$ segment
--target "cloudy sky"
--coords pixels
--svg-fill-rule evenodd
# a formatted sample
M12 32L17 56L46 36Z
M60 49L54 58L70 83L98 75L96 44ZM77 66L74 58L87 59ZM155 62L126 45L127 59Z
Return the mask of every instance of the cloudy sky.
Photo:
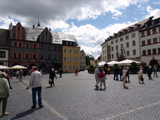
M9 24L12 22L13 25L16 25L19 21L25 27L31 27L37 24L39 19L42 28L46 27L51 28L52 31L75 35L76 38L81 47L86 53L88 55L93 55L96 60L98 56L101 55L101 45L107 37L112 35L122 29L136 22L143 20L148 17L153 16L160 16L160 0L0 0L0 28L8 29Z

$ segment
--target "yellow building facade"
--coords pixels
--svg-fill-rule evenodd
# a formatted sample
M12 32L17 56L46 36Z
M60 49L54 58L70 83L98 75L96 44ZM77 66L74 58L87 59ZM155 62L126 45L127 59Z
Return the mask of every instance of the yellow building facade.
M78 70L80 70L80 47L70 46L63 46L62 56L63 58L62 66L63 72L75 72L76 68Z

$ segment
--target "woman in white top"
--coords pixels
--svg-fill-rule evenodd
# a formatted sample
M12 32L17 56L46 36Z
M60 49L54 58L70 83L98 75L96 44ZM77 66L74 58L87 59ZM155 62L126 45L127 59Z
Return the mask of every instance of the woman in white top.
M140 70L138 76L139 82L139 84L141 80L144 85L143 73L143 67L140 67Z

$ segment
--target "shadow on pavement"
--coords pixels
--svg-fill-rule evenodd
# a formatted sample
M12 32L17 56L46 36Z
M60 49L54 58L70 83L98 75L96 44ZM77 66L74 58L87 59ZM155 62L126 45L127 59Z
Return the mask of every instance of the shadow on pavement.
M11 118L11 120L13 120L21 118L33 113L35 111L39 109L30 109L22 113L17 114L14 118Z

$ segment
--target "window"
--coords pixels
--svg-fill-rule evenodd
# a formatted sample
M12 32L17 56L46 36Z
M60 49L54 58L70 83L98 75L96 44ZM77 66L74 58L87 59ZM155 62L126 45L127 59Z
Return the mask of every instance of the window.
M150 35L150 30L151 29L147 30L147 36Z
M36 54L33 54L33 58L35 61L36 57Z
M132 45L135 46L136 44L136 42L134 41L132 41Z
M153 43L157 43L157 38L153 38Z
M72 49L71 50L70 48L69 53L72 53Z
M26 48L29 48L29 44L27 42L26 44Z
M20 26L18 26L18 31L20 31Z
M136 36L134 32L131 36L132 36L133 39L135 36Z
M74 53L77 54L78 54L78 50L74 50Z
M160 54L160 48L158 48L158 54Z
M118 46L117 44L116 49L118 52Z
M120 42L124 41L123 40L123 36L121 39L120 37Z
M147 50L148 55L151 55L151 50L149 50L151 49Z
M112 47L112 51L114 51L114 47Z
M66 45L68 45L68 42L66 42Z
M34 44L34 48L36 49L36 44Z
M64 49L64 53L67 53L67 51L68 50Z
M21 58L21 53L18 53L18 58Z
M55 46L54 49L57 50L57 46Z
M65 56L64 59L65 63L67 60L67 58Z
M22 43L19 43L19 47L22 47Z
M150 45L151 43L151 39L149 39L148 41L147 39L147 44Z
M12 34L12 38L16 38L16 33L14 31Z
M23 32L21 37L23 38L21 39L25 39L25 34Z
M70 42L71 47L72 46L72 42Z
M144 57L146 54L146 50L143 50L142 52Z
M142 41L142 46L146 45L145 44L145 41Z
M5 56L6 52L4 51L0 51L0 58L5 58Z
M64 70L68 69L67 68L66 64L65 66L64 64Z
M114 44L114 41L111 41L111 44Z
M49 61L51 58L51 56L49 54L48 57Z
M41 59L43 59L43 54L41 54Z
M153 28L153 34L156 34L156 28Z
M146 36L144 35L144 31L141 32L141 37L142 37Z
M123 44L121 44L121 49L123 49Z
M156 54L156 49L152 49L152 54Z
M136 50L133 50L133 55L136 55Z
M112 59L114 59L114 54L112 54Z
M127 52L127 56L130 56L130 54L128 50Z
M127 42L126 45L127 49L129 46L129 42Z
M69 69L72 70L72 66L70 65Z
M14 58L17 58L17 54L15 52L14 54Z
M130 39L129 38L129 34L127 37L126 35L126 40Z
M44 45L41 45L41 49L44 49Z
M57 60L57 55L54 55L54 60Z
M14 42L14 47L17 47L17 42Z
M117 40L116 38L115 43L118 43L118 39Z
M69 61L72 62L72 57L70 57Z
M29 58L29 54L25 54L27 55L24 57L28 59Z

